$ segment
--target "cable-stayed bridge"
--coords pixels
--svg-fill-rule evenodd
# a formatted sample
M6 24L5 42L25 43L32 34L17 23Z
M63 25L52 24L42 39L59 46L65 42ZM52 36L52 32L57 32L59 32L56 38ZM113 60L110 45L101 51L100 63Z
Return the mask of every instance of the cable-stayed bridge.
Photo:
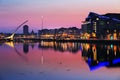
M17 27L13 33L9 36L8 37L4 37L5 40L8 40L13 41L14 40L14 36L15 34L21 26L22 26L29 21L27 20L25 21Z

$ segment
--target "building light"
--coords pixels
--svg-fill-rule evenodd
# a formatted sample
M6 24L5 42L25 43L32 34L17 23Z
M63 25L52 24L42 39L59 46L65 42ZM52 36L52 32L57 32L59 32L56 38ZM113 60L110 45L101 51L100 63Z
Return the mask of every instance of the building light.
M110 36L110 39L113 40L114 39L113 36Z
M93 28L96 33L97 29L96 26L97 28L97 23L95 21L93 27Z
M92 33L92 37L96 37L96 34L94 33Z
M113 31L116 32L116 30Z
M117 38L117 33L113 33L113 37L115 41Z
M97 22L99 19L100 18L96 18Z
M109 22L106 23L109 24Z

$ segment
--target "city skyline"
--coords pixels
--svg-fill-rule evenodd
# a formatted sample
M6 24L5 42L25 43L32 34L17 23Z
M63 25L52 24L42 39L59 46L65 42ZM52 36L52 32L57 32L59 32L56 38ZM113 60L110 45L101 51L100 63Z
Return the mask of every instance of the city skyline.
M120 5L119 6L120 1L118 0L99 0L101 1L91 0L93 1L87 0L83 1L77 0L69 0L71 1L65 0L29 0L11 0L13 1L5 0L0 0L0 11L1 9L0 18L1 16L0 23L0 32L5 32L10 31L10 32L14 31L15 28L22 22L27 19L30 21L26 24L30 26L31 30L36 30L34 31L41 29L41 23L42 25L41 16L44 16L43 20L44 22L44 28L52 29L55 28L66 27L66 28L70 27L75 26L79 28L81 28L81 22L87 17L88 13L92 11L92 12L96 12L101 14L112 13L120 13L119 9ZM17 32L21 32L22 31L22 27L21 29ZM5 30L6 29L8 30Z

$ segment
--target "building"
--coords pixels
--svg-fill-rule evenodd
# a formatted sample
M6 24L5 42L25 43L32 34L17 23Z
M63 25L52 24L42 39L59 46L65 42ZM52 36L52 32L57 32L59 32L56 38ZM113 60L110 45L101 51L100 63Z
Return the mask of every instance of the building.
M36 33L32 30L30 34L29 32L29 37L32 38L37 38L37 33Z
M55 30L53 29L41 29L43 30L38 30L38 34L39 38L44 39L54 39Z
M105 39L120 39L120 14L116 14L112 13L112 14L109 13L104 15L100 15L93 12L90 12L88 16L85 20L82 25L82 30L83 34L88 34L83 36L85 36L89 35L89 38Z
M71 28L66 28L52 29L46 29L38 30L38 34L39 38L44 39L50 39L63 40L70 40L79 39L80 37L81 31L82 30L75 27L69 27Z
M28 25L24 25L23 28L23 34L25 35L29 35L29 26Z

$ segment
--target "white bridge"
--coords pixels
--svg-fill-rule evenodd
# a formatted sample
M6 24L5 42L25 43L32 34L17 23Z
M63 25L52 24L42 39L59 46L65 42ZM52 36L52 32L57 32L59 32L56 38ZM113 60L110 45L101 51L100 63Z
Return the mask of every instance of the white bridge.
M23 25L29 21L27 19L26 21L19 25L13 33L9 36L4 38L6 40L14 41L12 40L14 40L14 36L18 29Z

